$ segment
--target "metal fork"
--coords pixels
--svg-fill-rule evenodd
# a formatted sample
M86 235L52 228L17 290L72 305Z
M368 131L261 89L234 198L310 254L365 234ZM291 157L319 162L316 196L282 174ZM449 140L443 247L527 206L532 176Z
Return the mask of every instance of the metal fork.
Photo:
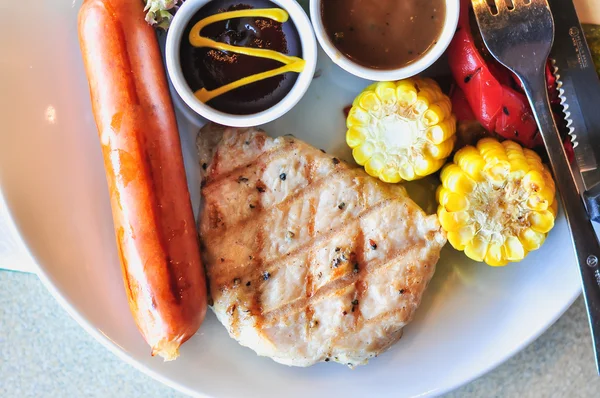
M487 0L472 0L475 15L485 44L491 54L501 63L516 74L521 81L532 108L548 154L562 201L579 267L592 336L597 369L600 374L600 293L600 247L593 228L577 189L558 130L554 121L546 88L544 69L554 38L554 21L547 0L494 0L495 10L491 8Z

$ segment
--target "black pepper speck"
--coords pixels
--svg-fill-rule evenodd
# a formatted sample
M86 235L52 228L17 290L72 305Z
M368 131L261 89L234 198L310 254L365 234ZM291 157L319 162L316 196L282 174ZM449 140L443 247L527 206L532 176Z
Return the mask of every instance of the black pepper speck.
M341 261L341 259L339 258L335 258L332 263L333 267L336 268L340 265Z
M287 177L285 173L281 173L279 177L281 179L279 180L285 181Z

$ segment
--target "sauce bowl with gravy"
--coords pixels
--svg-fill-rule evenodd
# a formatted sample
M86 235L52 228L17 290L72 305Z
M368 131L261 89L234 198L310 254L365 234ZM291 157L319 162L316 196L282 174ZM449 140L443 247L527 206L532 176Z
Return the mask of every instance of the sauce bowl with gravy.
M460 0L310 0L310 15L317 39L326 53L338 66L359 77L374 81L392 81L407 78L418 74L433 64L446 50L455 32L458 21Z

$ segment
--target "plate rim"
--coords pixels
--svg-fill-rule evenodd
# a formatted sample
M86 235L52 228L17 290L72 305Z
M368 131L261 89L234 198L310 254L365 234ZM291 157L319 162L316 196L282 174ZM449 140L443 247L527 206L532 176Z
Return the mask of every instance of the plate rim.
M27 239L22 232L18 222L12 211L11 203L3 193L2 185L0 183L0 198L6 205L9 227L21 241L27 254L32 258L35 269L33 270L45 287L65 311L90 335L104 347L120 359L157 381L191 397L206 398L216 398L187 387L167 377L145 365L133 357L124 349L118 345L96 327L78 311L56 286L35 254L30 248ZM521 340L514 348L500 359L487 365L465 379L453 383L449 382L442 386L424 393L418 397L437 396L448 393L468 384L497 368L512 358L535 341L559 320L581 294L581 285L578 284L571 296L554 314L543 326L532 332L526 338Z

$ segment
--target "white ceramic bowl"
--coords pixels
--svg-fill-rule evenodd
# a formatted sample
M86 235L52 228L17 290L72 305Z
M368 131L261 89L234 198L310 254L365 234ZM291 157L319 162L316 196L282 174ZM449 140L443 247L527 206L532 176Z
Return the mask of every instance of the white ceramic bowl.
M275 4L288 12L291 21L297 29L302 49L302 57L306 62L304 70L300 73L296 82L288 94L279 102L267 110L253 114L245 115L236 115L219 111L197 99L185 79L181 68L179 52L182 36L191 18L211 0L187 0L178 11L173 19L167 35L165 54L167 68L169 76L176 90L186 104L196 112L207 119L220 124L236 127L244 127L260 125L276 119L283 115L295 106L306 92L313 78L317 60L317 46L310 20L300 5L294 0L270 0Z
M418 74L426 69L439 59L449 45L456 29L458 21L460 5L460 0L446 0L446 14L442 31L438 40L423 57L405 66L394 69L376 69L363 66L353 61L337 49L330 39L326 32L322 21L321 6L323 0L310 0L310 14L316 37L323 49L333 62L350 73L362 78L374 81L392 81L407 78Z

